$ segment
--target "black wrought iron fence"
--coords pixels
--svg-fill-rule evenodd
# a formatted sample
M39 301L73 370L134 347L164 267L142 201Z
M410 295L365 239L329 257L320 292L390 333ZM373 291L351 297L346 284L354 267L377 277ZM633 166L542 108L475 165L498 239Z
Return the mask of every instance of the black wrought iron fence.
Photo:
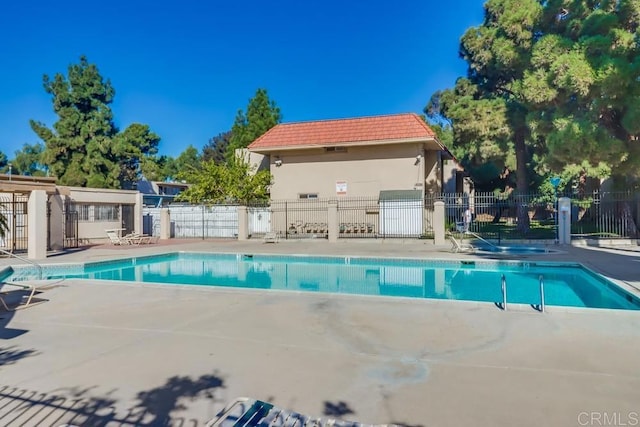
M363 197L360 198L280 200L271 201L269 207L271 230L288 239L319 238L327 238L329 233L329 210L333 205L337 210L337 236L342 239L355 238L412 238L433 236L433 204L435 197L424 199L389 199L381 200L377 197Z
M556 235L555 203L553 197L544 196L540 194L511 194L481 193L477 192L472 195L455 193L445 194L441 196L445 202L445 230L450 231L462 231L464 227L464 216L466 209L470 211L472 220L468 226L468 230L486 239L500 240L505 239L554 239ZM528 221L528 226L518 227L521 220Z
M4 237L0 237L0 248L12 252L22 252L27 251L28 247L28 196L17 194L10 194L12 195L0 197L0 212L6 219L7 228Z
M288 239L317 238L328 238L328 211L329 201L325 199L299 199L297 200L281 200L271 201L270 205L271 217L271 231L276 232Z
M380 206L378 198L345 198L336 201L337 205L338 221L339 238L375 238L379 237L380 227Z

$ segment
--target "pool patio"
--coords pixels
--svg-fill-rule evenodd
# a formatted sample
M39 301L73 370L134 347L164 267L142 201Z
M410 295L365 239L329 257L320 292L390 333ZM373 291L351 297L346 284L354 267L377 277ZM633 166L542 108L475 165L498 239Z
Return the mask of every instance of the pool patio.
M597 421L616 419L619 426L640 419L640 371L637 360L640 348L640 312L553 308L544 314L522 308L503 312L490 304L336 295L95 282L67 280L51 284L40 296L49 301L16 313L0 312L0 425L58 425L72 421L78 425L165 425L202 426L227 403L242 395L263 400L306 414L379 424L390 423L410 427L476 425L509 426L568 425L605 425ZM491 257L495 255L451 254L448 249L419 241L394 242L384 241L349 242L303 241L276 243L197 240L136 247L98 246L48 258L45 263L92 261L180 250L251 253L276 253L448 258ZM527 256L527 260L578 261L631 289L640 289L640 253L638 245L617 249L570 247L558 254ZM0 259L0 265L17 264L16 260Z

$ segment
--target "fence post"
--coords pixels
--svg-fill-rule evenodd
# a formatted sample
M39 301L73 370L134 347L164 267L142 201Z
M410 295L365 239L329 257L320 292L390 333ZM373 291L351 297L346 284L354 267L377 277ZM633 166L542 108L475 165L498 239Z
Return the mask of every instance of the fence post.
M43 259L47 257L47 203L47 193L43 190L32 190L28 200L27 224L28 228L28 259Z
M136 202L134 206L134 232L139 234L143 234L143 193L138 193L136 197Z
M338 220L338 204L337 200L328 200L328 216L327 220L328 232L328 241L335 244L338 240L339 229Z
M559 215L558 220L558 244L571 244L571 201L568 197L563 197L558 199L558 208L557 215Z
M446 243L445 236L445 205L444 201L435 201L434 204L433 221L434 243L436 245L442 245Z
M162 208L160 211L160 240L171 239L171 228L170 211L166 208Z
M66 225L65 222L64 203L63 196L56 194L51 196L49 200L50 206L49 230L50 240L50 248L53 250L62 250L65 246L65 229Z
M240 241L247 240L249 236L248 217L248 213L247 206L238 206L238 240Z

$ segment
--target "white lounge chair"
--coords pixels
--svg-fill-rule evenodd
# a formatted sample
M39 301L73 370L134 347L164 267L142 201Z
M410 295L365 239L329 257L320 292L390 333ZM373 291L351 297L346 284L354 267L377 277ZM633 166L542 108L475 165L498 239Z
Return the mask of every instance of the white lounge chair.
M204 427L248 427L281 426L286 427L290 426L329 427L393 427L386 424L382 425L362 424L357 422L345 421L332 418L318 418L305 415L286 409L279 408L270 403L258 400L247 398L238 398L227 406L213 419L208 422Z
M137 233L132 233L123 237L122 240L126 241L128 243L126 244L135 245L148 244L152 243L152 236L145 235L141 235Z
M448 235L450 242L451 240L452 246L451 251L455 253L464 252L475 252L476 248L472 245L468 243L463 240L459 241L451 234Z
M14 283L0 283L0 311L4 310L9 311L14 311L32 306L42 302L47 301L40 298L35 298L35 296L38 291L33 285L26 283L22 283L18 284Z
M126 238L120 237L119 233L114 230L106 230L106 233L112 245L129 245L130 243Z
M275 232L266 232L263 238L263 242L266 243L278 243L279 241L279 233Z

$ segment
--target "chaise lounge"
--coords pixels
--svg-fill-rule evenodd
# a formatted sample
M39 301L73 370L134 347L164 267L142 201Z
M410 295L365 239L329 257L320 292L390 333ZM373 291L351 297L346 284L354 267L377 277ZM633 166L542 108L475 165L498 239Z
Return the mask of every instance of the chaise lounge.
M258 400L247 398L238 398L227 406L213 419L206 424L206 427L269 427L273 426L284 427L303 427L305 426L314 427L394 427L390 425L379 425L363 424L356 422L346 421L330 418L315 418L277 407L270 403Z
M451 251L455 253L466 252L475 252L476 248L471 244L464 241L464 240L459 241L452 235L454 234L449 233L448 236L452 244Z

